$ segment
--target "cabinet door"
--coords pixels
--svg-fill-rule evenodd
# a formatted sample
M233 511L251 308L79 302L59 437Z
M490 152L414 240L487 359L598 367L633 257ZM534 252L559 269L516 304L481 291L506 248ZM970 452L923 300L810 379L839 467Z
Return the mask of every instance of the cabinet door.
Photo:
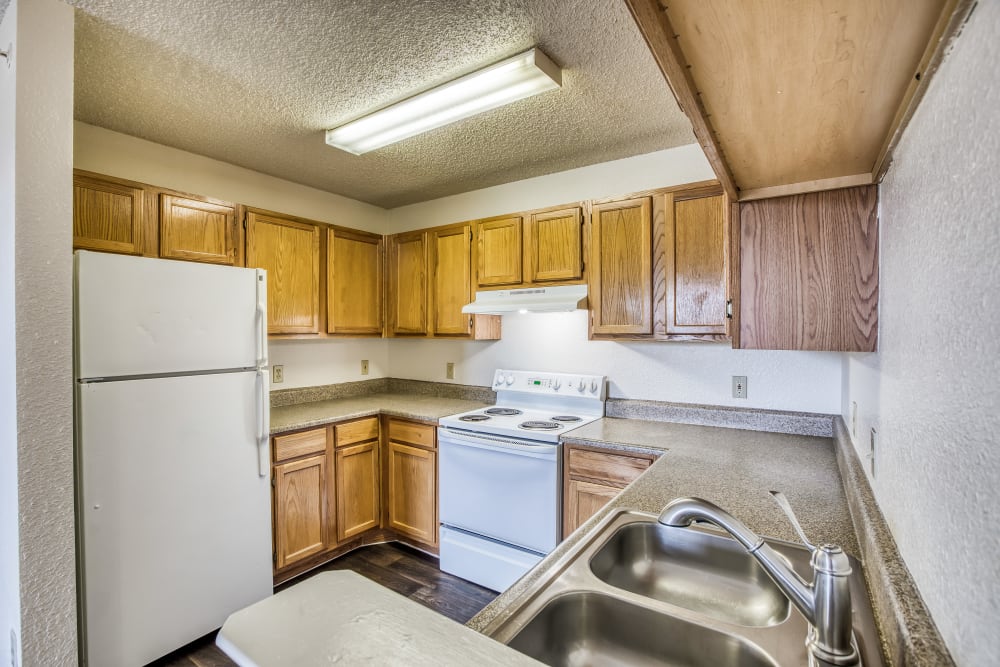
M577 207L555 211L533 214L528 225L526 263L528 267L528 282L574 281L583 277L583 234L581 210Z
M740 252L739 345L746 349L776 349L872 352L876 350L878 326L878 188L871 185L795 196L744 202L740 204Z
M390 321L390 334L395 335L424 335L428 334L427 319L427 246L424 232L397 234L390 239L389 273L390 277L389 296L391 306Z
M421 448L412 447L390 440L388 444L388 470L389 474L388 507L389 527L420 542L436 547L438 542L437 525L437 490L436 475L437 471L436 452Z
M328 543L326 494L327 484L327 456L323 454L296 461L274 466L275 489L274 496L274 526L276 557L276 568L281 569L322 551L326 548Z
M236 218L235 207L164 194L160 195L160 254L162 258L194 261L230 265L235 264L236 252L235 230Z
M333 334L380 335L382 331L382 240L379 236L328 229L327 267L327 332Z
M516 285L522 283L522 220L520 216L514 216L480 221L476 223L477 253L477 283L478 287Z
M592 219L592 257L590 276L591 284L590 294L592 317L592 333L597 334L626 334L641 335L652 334L651 259L652 255L651 238L651 198L643 197L635 199L594 205Z
M432 312L432 330L434 335L470 336L472 332L472 317L461 312L461 308L471 301L471 225L461 225L432 231L430 235L433 261Z
M726 314L728 265L726 248L727 236L724 195L687 199L680 199L668 194L665 208L666 216L665 224L666 316L666 334L726 334L728 321Z
M342 541L373 528L378 527L380 507L379 497L378 440L337 449L336 455L337 539Z
M133 185L74 174L73 231L73 249L85 249L130 254L141 254L144 198L144 189L137 184Z
M563 536L567 536L596 513L620 493L621 489L585 481L570 479L566 485L566 491Z
M247 220L247 266L253 268L267 269L268 333L319 333L319 251L320 229L314 225L285 219L256 212L249 212Z

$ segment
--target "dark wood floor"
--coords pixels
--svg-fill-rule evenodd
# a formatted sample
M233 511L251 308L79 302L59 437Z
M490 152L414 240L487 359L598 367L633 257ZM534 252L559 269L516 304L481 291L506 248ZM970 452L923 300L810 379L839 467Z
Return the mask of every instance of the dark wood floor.
M458 622L464 623L496 597L494 592L440 571L437 559L403 545L393 543L368 546L352 552L308 574L278 587L276 592L296 584L320 572L332 570L352 570L384 586ZM158 667L230 667L235 664L214 644L215 634L213 633L152 664Z

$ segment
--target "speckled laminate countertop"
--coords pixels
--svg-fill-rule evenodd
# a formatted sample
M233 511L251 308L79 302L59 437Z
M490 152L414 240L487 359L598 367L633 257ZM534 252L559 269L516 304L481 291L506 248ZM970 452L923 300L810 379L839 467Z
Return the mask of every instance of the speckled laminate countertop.
M433 421L445 416L484 407L490 404L484 402L434 396L430 395L379 393L361 396L318 401L270 408L270 431L272 435L304 428L323 425L336 421L373 415L381 413L404 418Z
M781 434L630 419L605 418L574 430L563 437L562 442L630 451L663 453L657 461L602 510L561 543L549 556L468 622L468 626L481 631L497 617L505 616L509 607L607 514L624 507L657 514L672 498L695 495L718 504L761 535L798 542L792 527L767 493L771 489L784 491L809 537L815 542L838 543L854 556L859 551L840 476L832 438Z

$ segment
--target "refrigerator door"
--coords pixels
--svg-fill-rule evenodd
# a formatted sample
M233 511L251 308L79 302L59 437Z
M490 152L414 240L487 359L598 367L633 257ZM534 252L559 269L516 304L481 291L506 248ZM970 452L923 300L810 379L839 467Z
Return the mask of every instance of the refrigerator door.
M265 273L258 270L81 251L76 256L77 378L104 378L266 366L266 290Z
M258 431L260 424L254 403L260 390L257 372L247 372L78 384L78 485L86 655L90 666L110 667L143 665L221 626L229 614L272 594L270 478L258 475Z

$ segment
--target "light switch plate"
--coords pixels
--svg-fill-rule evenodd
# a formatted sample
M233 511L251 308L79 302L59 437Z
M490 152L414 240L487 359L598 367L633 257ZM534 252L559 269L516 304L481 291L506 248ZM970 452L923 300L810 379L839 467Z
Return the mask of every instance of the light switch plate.
M446 362L446 379L455 379L455 362Z
M732 394L733 398L743 399L747 399L747 376L732 376Z
M361 362L361 375L369 375L369 360L363 359Z
M283 365L273 365L272 368L272 383L277 384L283 382Z

